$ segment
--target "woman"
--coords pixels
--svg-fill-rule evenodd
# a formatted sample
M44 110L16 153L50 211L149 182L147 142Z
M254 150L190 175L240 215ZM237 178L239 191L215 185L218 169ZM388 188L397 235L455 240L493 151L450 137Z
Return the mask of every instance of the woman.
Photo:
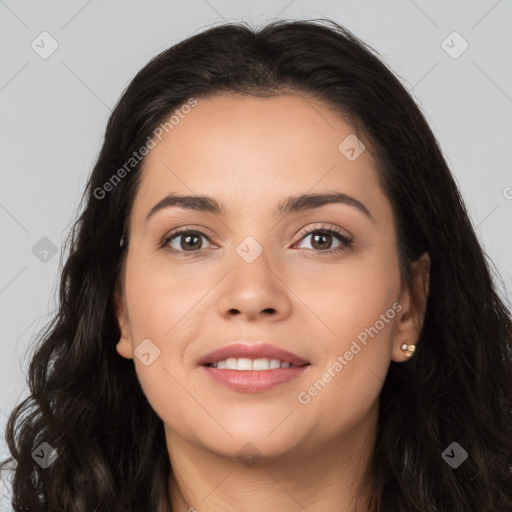
M278 21L256 31L237 23L211 28L161 53L138 73L120 99L109 120L103 146L86 188L86 205L71 235L69 257L63 271L58 315L44 333L30 366L30 396L12 412L6 438L16 464L13 482L14 510L233 511L499 511L512 510L512 403L511 316L494 287L488 265L457 188L430 128L413 100L390 71L359 39L332 21Z

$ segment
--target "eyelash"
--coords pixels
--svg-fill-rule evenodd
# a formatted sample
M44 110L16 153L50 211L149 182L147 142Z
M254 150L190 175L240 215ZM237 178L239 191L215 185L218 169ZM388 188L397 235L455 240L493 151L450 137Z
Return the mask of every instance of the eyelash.
M327 228L322 227L318 228L315 228L304 233L302 233L300 239L295 245L299 243L305 238L310 235L318 232L324 234L333 235L341 241L342 245L337 248L320 251L312 251L322 254L333 254L348 250L352 247L353 239L335 228ZM171 232L164 237L161 243L161 248L165 248L171 240L185 234L195 234L205 237L210 244L211 242L210 238L202 232L198 230L187 228L183 228L176 231ZM188 257L199 254L202 250L192 251L182 251L167 247L168 250L174 253L178 253L185 257ZM308 251L313 249L304 249Z

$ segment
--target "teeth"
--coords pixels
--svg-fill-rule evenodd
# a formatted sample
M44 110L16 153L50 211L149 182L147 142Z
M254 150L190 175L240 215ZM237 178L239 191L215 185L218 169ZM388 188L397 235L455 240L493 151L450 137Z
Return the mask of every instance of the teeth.
M208 365L214 368L237 370L243 371L252 370L269 370L281 368L289 368L295 366L287 362L282 362L276 359L261 358L253 360L249 358L227 358Z
M269 369L276 369L281 367L281 361L276 359L271 359L269 363Z
M260 359L255 359L252 363L252 368L255 370L266 370L270 369L270 363L268 359L262 358ZM276 360L276 366L279 362L280 361Z
M235 359L234 368L231 369L248 370L252 370L253 364L251 359L245 358L240 358L236 361ZM233 363L230 363L230 366L233 366Z

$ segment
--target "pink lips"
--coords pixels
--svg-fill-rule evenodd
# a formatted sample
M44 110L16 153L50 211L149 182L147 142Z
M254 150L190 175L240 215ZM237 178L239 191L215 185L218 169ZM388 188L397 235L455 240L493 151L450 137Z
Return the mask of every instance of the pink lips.
M212 352L201 358L198 362L202 370L215 382L230 390L241 392L262 392L296 379L305 372L311 363L290 352L270 344L239 344L228 345ZM214 368L206 365L230 358L244 358L256 359L261 358L278 359L282 362L287 362L294 366L287 368L281 368L269 370L234 370Z

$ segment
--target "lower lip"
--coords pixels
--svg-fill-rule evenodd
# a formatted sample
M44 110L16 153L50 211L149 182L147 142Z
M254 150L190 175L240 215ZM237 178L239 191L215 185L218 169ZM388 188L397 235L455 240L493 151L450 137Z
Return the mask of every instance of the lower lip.
M296 379L304 372L309 365L305 365L299 367L272 369L274 370L236 370L220 369L206 366L202 366L207 375L216 382L229 389L240 392L263 392Z

